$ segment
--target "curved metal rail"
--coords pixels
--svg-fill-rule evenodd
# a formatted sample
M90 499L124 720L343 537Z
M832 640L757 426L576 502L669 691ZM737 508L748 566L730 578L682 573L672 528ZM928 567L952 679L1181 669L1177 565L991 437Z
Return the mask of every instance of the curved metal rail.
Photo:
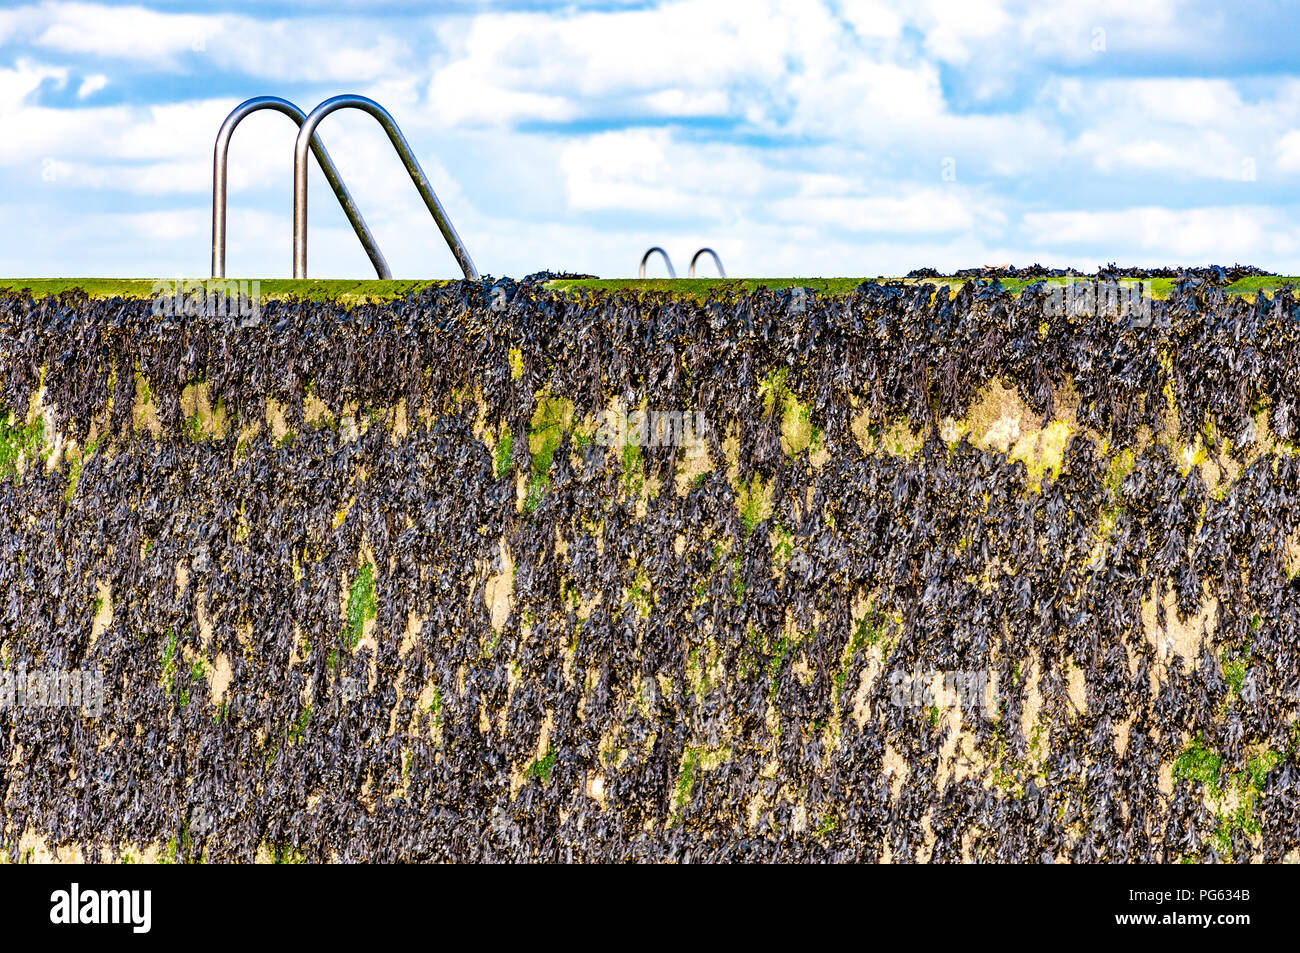
M646 275L646 266L649 259L653 253L658 252L662 257L667 267L670 278L677 278L676 274L668 255L664 249L658 246L651 246L645 253L641 259L639 273L639 278L644 279Z
M720 259L716 252L712 248L706 247L698 249L691 260L689 268L688 277L695 277L696 268L696 264L701 255L706 253L712 257L719 273L720 277L725 278L727 277Z
M212 235L212 278L225 278L228 145L235 129L246 116L263 109L271 109L287 115L301 128L308 116L293 103L280 97L260 96L244 101L228 115L219 130L214 148ZM319 137L313 134L310 139L310 146L330 186L363 246L379 277L383 279L391 278L391 272L370 231Z
M294 176L294 278L306 278L307 242L307 152L318 124L327 115L339 109L356 108L374 117L386 132L467 279L478 280L479 274L467 250L455 230L414 154L392 116L379 104L365 97L345 94L328 99L318 105L304 120L295 143Z

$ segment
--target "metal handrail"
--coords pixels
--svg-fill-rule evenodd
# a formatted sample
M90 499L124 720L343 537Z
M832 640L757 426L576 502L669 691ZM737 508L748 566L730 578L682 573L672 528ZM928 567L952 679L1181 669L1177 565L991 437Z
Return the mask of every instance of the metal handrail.
M356 108L376 118L386 132L467 279L478 280L479 274L467 250L455 230L409 145L391 115L375 101L356 95L339 95L321 102L304 120L295 143L294 178L294 278L306 278L307 242L307 152L317 126L326 115L339 109Z
M720 259L716 252L712 248L706 247L698 249L691 260L689 268L688 277L695 277L696 263L700 256L706 253L712 257L719 273L719 276L725 279L727 277Z
M212 235L212 278L225 278L228 146L235 129L246 116L263 109L271 109L289 116L301 128L308 116L293 103L280 97L260 96L244 101L228 115L219 130L214 148ZM313 134L310 139L310 147L324 175L377 272L378 278L391 278L391 272L370 231L319 137Z
M645 253L641 259L639 273L639 278L644 279L646 275L646 265L650 256L657 251L664 259L670 278L677 278L676 274L670 259L665 250L658 246L651 246Z

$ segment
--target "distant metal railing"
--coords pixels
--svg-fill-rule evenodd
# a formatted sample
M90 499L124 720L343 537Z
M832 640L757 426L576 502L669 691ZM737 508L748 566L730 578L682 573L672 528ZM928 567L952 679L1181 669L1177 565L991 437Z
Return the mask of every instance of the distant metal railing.
M243 102L228 115L219 130L214 147L212 233L212 278L225 278L228 146L235 129L245 117L259 110L270 109L287 115L301 128L307 117L299 107L287 100L270 96L259 96ZM318 136L310 134L309 144L330 186L375 268L379 278L391 278L389 268L370 231L342 180L336 167Z
M640 263L639 278L644 279L646 275L646 267L649 259L656 251L662 257L666 265L670 278L677 278L676 272L666 251L661 246L653 246L644 253ZM704 247L696 251L690 262L688 277L695 277L697 262L701 256L706 254L712 257L720 276L725 279L727 277L720 258L712 248Z
M649 259L653 253L658 252L662 257L667 267L670 278L677 278L675 271L668 255L664 249L658 246L651 246L645 253L641 259L639 273L639 278L644 279L646 275L646 266Z
M720 277L725 278L727 277L720 259L716 252L712 248L704 247L696 251L690 262L688 277L695 277L696 263L700 256L706 253L712 257L714 261Z
M479 274L467 250L455 230L409 145L392 116L375 101L356 95L339 95L326 100L317 106L303 121L295 145L294 172L294 210L293 231L294 257L293 272L295 278L305 278L307 258L307 154L315 134L316 127L325 116L337 110L348 108L358 109L374 117L384 129L467 279L478 280Z

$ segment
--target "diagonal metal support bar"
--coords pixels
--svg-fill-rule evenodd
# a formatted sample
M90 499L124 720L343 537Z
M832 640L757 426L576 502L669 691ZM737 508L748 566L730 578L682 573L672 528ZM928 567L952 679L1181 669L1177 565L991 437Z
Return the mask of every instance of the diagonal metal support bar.
M478 280L479 273L411 149L392 116L380 104L360 95L340 95L326 100L317 106L302 123L295 145L294 174L294 278L305 278L307 270L307 207L308 194L307 171L307 153L319 122L330 113L345 108L356 108L374 117L384 129L467 279Z
M301 128L307 117L293 102L277 97L263 96L250 99L240 104L227 117L220 128L214 148L212 235L212 278L225 278L228 146L235 129L244 118L256 111L270 109L287 115ZM391 272L370 231L319 137L311 134L310 147L325 176L381 280L391 278Z

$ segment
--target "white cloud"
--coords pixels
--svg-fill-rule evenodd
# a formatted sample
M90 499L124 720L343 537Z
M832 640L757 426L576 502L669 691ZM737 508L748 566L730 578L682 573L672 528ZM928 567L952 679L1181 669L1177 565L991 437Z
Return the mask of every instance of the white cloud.
M374 29L372 20L325 16L264 19L228 14L161 12L142 6L111 6L102 4L49 2L8 11L0 20L0 37L53 53L91 56L127 62L134 71L181 72L195 61L217 72L234 71L257 77L310 82L367 82L394 74L412 57L409 45L400 33Z
M0 68L0 122L19 133L0 138L0 221L40 224L29 241L0 236L8 267L78 258L110 274L176 265L192 273L206 267L212 137L238 96L187 98L175 92L220 74L223 89L270 93L294 88L303 108L344 89L370 95L391 108L484 272L521 274L548 266L630 275L647 244L666 244L683 270L693 248L714 245L732 274L866 273L1030 260L1088 265L1113 257L1251 259L1273 268L1300 259L1292 203L1268 205L1299 171L1300 79L1131 75L1142 54L1172 56L1209 48L1214 13L1176 2L986 0L908 4L886 0L665 0L655 5L520 10L474 7L387 19L311 13L183 13L85 3L46 3L0 10L0 42L20 52ZM361 114L339 113L320 130L390 261L399 275L455 274L454 264L379 126ZM248 118L231 149L230 273L288 274L293 127L281 115ZM366 259L317 173L312 172L311 274L368 275ZM1250 161L1269 197L1243 199L1237 185ZM106 107L104 89L135 98ZM1092 47L1097 28L1104 29L1105 50Z
M853 232L909 235L961 232L998 232L1005 225L1006 217L996 205L967 192L953 188L911 189L892 196L867 196L803 197L781 200L772 208L777 219L843 229Z
M61 87L67 83L68 72L66 68L36 63L24 58L19 58L13 68L0 68L0 109L5 113L15 112L25 99L48 79L54 80L57 85Z
M1300 130L1290 130L1278 139L1275 147L1277 168L1281 172L1289 174L1300 173Z
M1125 250L1139 251L1165 260L1230 262L1283 258L1293 260L1300 249L1300 227L1285 210L1263 206L1227 206L1175 210L1161 207L1141 207L1104 211L1064 211L1027 214L1022 222L1029 242L1048 249L1076 248L1090 246L1115 250L1116 255Z
M192 14L159 13L140 6L114 7L91 3L46 3L37 8L39 15L29 17L25 26L36 33L32 40L36 46L68 53L86 53L111 57L129 57L142 61L170 59L180 52L190 50L208 35L219 33L225 21L223 17Z
M931 0L927 3L920 4L916 12L925 32L925 48L939 60L959 65L969 63L975 55L988 56L994 52L989 49L995 37L1005 32L1012 22L1005 5L997 0L962 0L955 2L948 0Z
M693 144L680 142L666 129L639 129L586 136L565 147L559 159L571 208L726 218L728 209L766 191L773 177L756 155L740 147L720 144Z
M749 105L781 104L781 77L798 75L811 60L830 55L842 64L843 31L825 5L791 0L677 0L653 8L569 13L486 13L475 17L467 28L459 24L445 26L439 34L450 55L435 71L430 87L431 106L448 122L497 124L623 114L635 105L668 111L680 103L689 103L692 115L743 113Z
M106 88L109 82L108 77L103 74L94 74L84 78L78 88L77 93L77 99L85 99Z
M53 180L65 186L105 190L117 190L141 196L154 196L188 194L207 191L210 187L211 161L166 162L135 165L74 162L54 160L49 165Z
M1073 154L1087 157L1100 173L1119 176L1128 172L1161 173L1188 179L1241 180L1247 160L1261 167L1275 152L1284 166L1287 152L1276 141L1277 130L1300 122L1300 90L1293 79L1270 84L1269 95L1247 100L1230 81L1180 78L1106 80L1087 84L1077 79L1048 82L1039 102L1082 127L1069 148Z

